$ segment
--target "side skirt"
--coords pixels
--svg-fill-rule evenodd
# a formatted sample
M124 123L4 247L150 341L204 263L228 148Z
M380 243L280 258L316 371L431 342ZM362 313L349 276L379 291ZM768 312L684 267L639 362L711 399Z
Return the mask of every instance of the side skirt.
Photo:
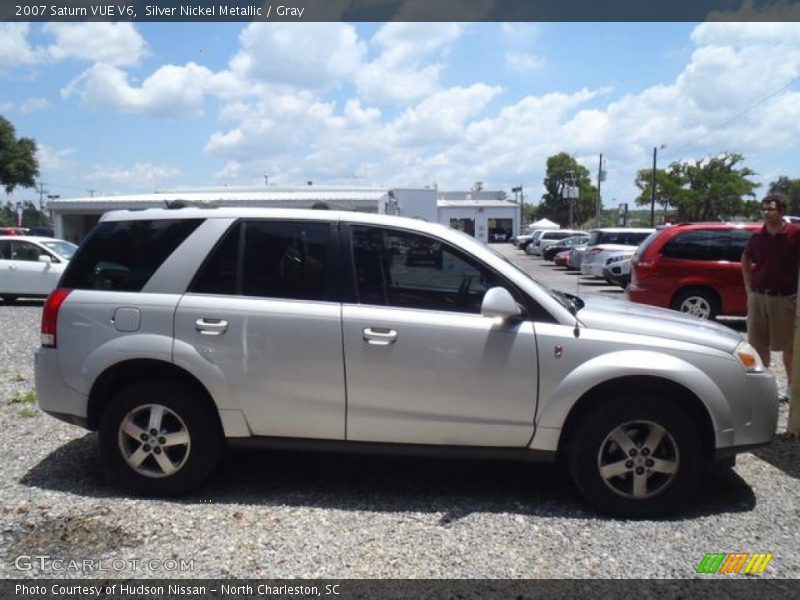
M554 463L557 458L557 453L552 451L534 450L527 448L509 448L399 444L294 438L257 436L248 438L230 438L226 441L231 448L251 448L296 451L403 456L424 456L459 459L491 459Z

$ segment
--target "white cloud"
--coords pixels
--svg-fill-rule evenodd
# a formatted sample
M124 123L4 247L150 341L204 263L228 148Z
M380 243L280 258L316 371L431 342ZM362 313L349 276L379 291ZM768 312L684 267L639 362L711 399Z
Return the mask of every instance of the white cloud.
M10 102L3 102L5 103L0 103L0 113L7 113L12 111L15 107L14 103Z
M508 52L505 57L506 64L509 69L523 73L530 72L540 69L545 66L546 60L542 57L535 54L520 52Z
M127 184L134 189L150 189L166 180L176 177L180 174L180 170L173 166L168 165L137 162L129 167L102 165L93 165L91 171L84 176L84 180L96 182L106 182L110 184Z
M501 88L488 86L483 84L476 84L467 88L451 88L435 94L406 111L390 125L395 135L397 142L404 145L429 144L445 144L457 142L462 138L467 120L481 112L491 100L501 93Z
M126 73L115 67L99 63L88 69L61 90L63 98L77 96L83 105L93 108L126 112L139 112L159 117L173 117L177 118L195 116L202 113L206 89L214 79L213 73L205 67L190 62L184 66L166 65L159 68L138 87L131 84Z
M351 77L359 66L366 49L352 25L341 23L254 23L247 26L240 35L241 49L230 62L231 71L242 78L263 82L315 89L324 89Z
M74 148L67 148L58 150L42 143L37 143L37 151L36 155L39 162L40 170L44 173L68 169L74 167L74 162L72 158L75 153Z
M24 100L20 105L19 110L21 114L25 115L44 110L51 106L50 102L46 98L38 97L32 97Z
M42 30L55 38L55 42L47 47L47 53L55 61L72 59L103 63L116 66L132 66L138 64L147 51L147 44L132 23L90 22L92 23L47 23Z
M0 72L16 67L33 65L41 59L41 52L31 46L28 42L27 37L31 26L27 23L0 23Z
M427 96L440 88L439 77L444 65L440 62L441 56L462 35L463 27L453 23L388 23L381 28L372 40L372 44L379 48L380 54L377 58L364 66L356 75L356 84L360 97L368 102L381 103L405 103Z

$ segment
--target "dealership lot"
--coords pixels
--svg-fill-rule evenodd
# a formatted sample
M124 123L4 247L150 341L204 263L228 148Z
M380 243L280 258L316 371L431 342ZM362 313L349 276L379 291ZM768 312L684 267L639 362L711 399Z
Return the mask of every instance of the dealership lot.
M384 458L262 452L233 452L203 493L178 500L148 500L129 496L105 483L100 470L96 435L42 415L29 400L33 386L32 355L39 343L40 301L0 306L0 445L5 457L0 499L2 527L0 577L342 577L409 578L692 577L706 552L774 552L774 557L762 577L797 577L800 572L800 541L797 537L800 448L784 441L740 458L734 470L713 473L689 511L664 521L626 521L598 517L581 499L562 467L483 461ZM593 292L622 297L622 290L555 269L504 244L494 246L539 279L566 292ZM121 561L122 571L84 571L30 568L18 556L45 555L66 560ZM192 565L190 570L168 569L170 558Z

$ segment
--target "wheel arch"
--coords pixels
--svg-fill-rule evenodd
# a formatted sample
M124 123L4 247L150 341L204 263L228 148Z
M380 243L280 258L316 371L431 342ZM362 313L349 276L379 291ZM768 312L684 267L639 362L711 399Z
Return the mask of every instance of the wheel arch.
M177 381L193 390L197 398L207 407L217 420L221 431L222 430L218 409L206 387L196 378L187 371L173 364L151 359L131 359L114 364L107 368L95 381L89 393L87 415L88 425L91 430L97 430L103 413L114 393L131 383L149 379Z
M580 424L596 410L602 410L602 405L599 399L624 394L638 393L651 395L656 394L666 398L689 416L696 425L701 442L704 456L709 460L714 456L715 446L715 432L711 414L700 398L688 388L673 380L649 375L634 375L621 377L603 382L586 391L575 403L570 410L561 431L557 450L559 458L563 460L567 455L572 439Z

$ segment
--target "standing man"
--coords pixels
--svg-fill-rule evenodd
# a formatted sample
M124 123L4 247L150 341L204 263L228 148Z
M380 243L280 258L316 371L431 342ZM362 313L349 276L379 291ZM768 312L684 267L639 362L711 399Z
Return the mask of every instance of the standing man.
M793 345L796 297L798 286L798 269L800 261L800 227L784 222L785 200L779 195L768 195L761 203L764 226L750 238L742 256L741 263L744 282L748 298L747 328L749 342L759 354L765 366L770 365L770 349L782 352L788 382L792 383Z

